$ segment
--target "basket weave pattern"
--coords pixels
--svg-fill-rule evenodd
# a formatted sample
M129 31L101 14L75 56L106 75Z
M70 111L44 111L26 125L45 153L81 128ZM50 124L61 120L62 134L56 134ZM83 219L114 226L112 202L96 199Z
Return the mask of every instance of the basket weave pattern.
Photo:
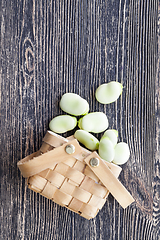
M28 178L28 187L34 191L39 193L47 198L51 199L52 201L73 211L88 219L94 218L105 203L107 197L109 193L108 189L101 183L99 179L87 165L83 160L85 156L77 158L72 157L68 157L65 161L57 164L53 163L53 166L35 175ZM44 138L42 146L39 151L36 155L36 157L53 149L63 143L58 142L55 146L54 142Z
M28 178L28 187L34 191L50 199L58 204L67 208L75 212L88 219L94 218L105 203L109 191L124 209L134 202L135 200L127 190L120 182L118 178L122 168L112 163L109 163L100 158L100 157L96 151L92 152L80 146L77 140L72 136L68 137L67 139L48 130L43 140L43 143L39 151L32 154L20 160L17 164L24 178Z

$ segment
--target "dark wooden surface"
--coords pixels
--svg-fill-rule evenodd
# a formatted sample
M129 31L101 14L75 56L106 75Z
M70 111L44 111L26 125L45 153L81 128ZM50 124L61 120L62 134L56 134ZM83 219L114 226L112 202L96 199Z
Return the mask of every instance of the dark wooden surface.
M49 240L53 239L58 240L85 240L160 240L160 164L159 160L160 130L160 102L159 61L157 65L157 43L160 35L157 30L158 8L158 0L65 0L61 1L9 0L0 0L0 7L0 38L0 72L1 114L0 159L1 195L0 240L17 240L21 239L28 240ZM136 201L124 211L110 194L105 205L96 218L89 221L61 207L26 188L26 182L17 168L17 162L23 157L39 149L43 137L48 127L49 121L55 116L62 113L58 105L61 97L65 92L75 92L87 99L90 105L90 111L103 111L108 115L110 127L119 129L119 140L127 141L130 147L131 153L130 160L123 167L123 171L120 176L120 180L131 193ZM94 94L99 84L115 80L122 83L124 87L122 96L117 102L107 106L99 104L95 99Z

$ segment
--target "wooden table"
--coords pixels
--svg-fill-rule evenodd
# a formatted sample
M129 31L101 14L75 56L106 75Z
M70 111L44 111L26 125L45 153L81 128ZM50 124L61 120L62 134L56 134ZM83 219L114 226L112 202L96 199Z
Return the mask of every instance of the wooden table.
M160 165L159 161L160 125L160 87L158 78L159 68L159 61L157 65L157 30L158 0L106 0L96 1L76 0L60 1L48 0L44 1L26 0L0 0L1 30L1 62L0 67L1 91L1 166L0 170L1 184L1 228L0 239L7 240L17 240L21 239L28 240L65 240L69 239L78 240L112 240L160 240ZM43 138L48 128L49 121L62 112L59 107L59 101L62 95L67 92L74 92L85 98L90 103L90 111L101 111L107 114L110 128L116 128L119 132L119 140L128 142L131 153L130 159L124 166L119 179L130 192L135 199L135 203L123 210L110 194L105 205L96 218L89 221L72 212L33 192L26 187L26 181L21 175L16 163L22 158L39 149ZM106 106L98 103L95 98L95 90L102 83L116 80L123 84L123 93L117 102Z

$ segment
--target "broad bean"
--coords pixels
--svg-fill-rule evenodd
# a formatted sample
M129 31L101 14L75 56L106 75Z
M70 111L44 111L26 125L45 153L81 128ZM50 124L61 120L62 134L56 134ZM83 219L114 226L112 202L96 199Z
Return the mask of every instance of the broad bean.
M60 106L63 111L72 115L77 116L84 115L88 113L89 109L89 105L87 101L78 95L74 93L65 93L62 97L60 101Z
M52 130L54 132L59 133L63 133L71 130L75 128L77 124L77 119L74 117L67 115L62 115L58 116L54 118L50 121L49 126L50 130Z
M90 133L84 130L77 130L74 135L75 138L87 148L91 150L93 150L93 151L98 149L99 143L98 139L95 137Z
M129 158L130 154L130 152L128 144L124 142L121 142L117 144L115 148L115 155L113 161L113 163L120 165L121 165L127 162Z
M97 89L95 94L97 101L103 104L108 104L113 102L117 100L121 94L122 92L122 88L123 90L122 84L118 82L113 81L111 82L100 85Z
M92 112L94 113L90 113L81 118L78 122L78 124L79 128L88 132L99 133L105 131L108 127L108 119L106 115L102 112Z
M114 129L109 129L105 131L102 137L108 137L113 144L114 148L116 146L118 138L118 131Z
M98 148L99 155L100 157L108 162L111 162L114 158L114 148L113 144L109 138L108 137L105 137L101 138L99 145L99 150Z

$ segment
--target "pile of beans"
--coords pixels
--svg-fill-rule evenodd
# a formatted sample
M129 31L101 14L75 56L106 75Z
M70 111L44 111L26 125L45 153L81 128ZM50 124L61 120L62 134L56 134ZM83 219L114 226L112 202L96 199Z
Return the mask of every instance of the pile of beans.
M129 159L130 153L129 148L127 143L123 142L117 143L118 137L118 131L114 129L108 129L108 119L106 115L102 112L93 112L89 113L89 105L87 101L78 95L74 93L67 93L62 96L60 102L60 106L63 111L68 114L58 116L52 119L49 124L49 128L54 132L59 133L64 133L68 131L72 130L78 125L80 129L75 132L74 135L75 138L88 149L93 151L97 150L101 158L109 162L112 162L119 165L123 164ZM118 82L111 82L100 85L97 89L95 96L98 101L103 104L108 104L113 102L117 100L121 94L123 89L122 85ZM100 141L91 133L100 133L104 132L103 136L101 137ZM76 116L83 116L77 121Z

